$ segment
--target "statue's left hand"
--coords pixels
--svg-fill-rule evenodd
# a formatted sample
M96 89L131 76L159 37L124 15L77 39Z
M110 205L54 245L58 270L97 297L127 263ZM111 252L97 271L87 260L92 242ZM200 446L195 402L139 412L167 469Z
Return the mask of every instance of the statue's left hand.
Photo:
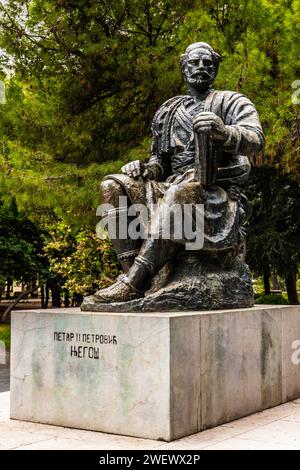
M142 177L143 179L147 179L150 176L151 172L147 165L140 161L141 160L135 160L137 161L132 161L125 165L121 168L122 173L127 174L127 175L136 179Z
M201 112L194 118L193 123L194 131L198 133L203 133L212 137L213 139L225 142L229 138L229 133L228 129L223 122L221 118L214 113L210 112Z

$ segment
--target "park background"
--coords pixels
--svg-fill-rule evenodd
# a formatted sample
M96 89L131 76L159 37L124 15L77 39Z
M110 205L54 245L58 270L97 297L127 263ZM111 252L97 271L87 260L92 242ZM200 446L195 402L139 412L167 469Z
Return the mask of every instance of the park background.
M246 95L256 104L266 137L265 152L252 161L252 174L244 190L252 204L252 215L248 223L247 260L253 273L256 303L298 303L300 250L300 193L300 0L222 0L218 1L172 0L30 0L24 1L0 0L0 79L5 90L0 105L0 311L8 320L8 310L21 293L29 292L27 302L39 295L38 305L44 307L78 305L84 295L113 282L120 269L109 240L99 240L96 236L96 209L99 204L99 183L106 174L117 172L126 161L149 158L151 138L151 122L155 112L166 99L187 91L177 62L188 44L199 41L207 41L223 56L215 88L234 90Z

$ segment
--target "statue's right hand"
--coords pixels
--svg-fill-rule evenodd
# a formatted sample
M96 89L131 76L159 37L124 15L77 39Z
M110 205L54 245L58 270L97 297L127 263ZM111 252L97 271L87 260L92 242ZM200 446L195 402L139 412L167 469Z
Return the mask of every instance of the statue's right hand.
M122 173L126 174L131 177L136 178L140 177L143 175L144 167L143 163L139 160L134 161L128 163L121 168Z

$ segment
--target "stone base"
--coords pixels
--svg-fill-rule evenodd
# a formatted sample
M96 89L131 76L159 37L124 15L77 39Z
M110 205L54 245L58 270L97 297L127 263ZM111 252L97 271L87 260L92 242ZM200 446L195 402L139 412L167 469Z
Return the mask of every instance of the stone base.
M81 306L81 311L106 312L141 312L174 311L215 310L252 307L254 303L251 274L247 265L242 261L238 259L228 266L220 266L220 255L214 259L208 260L207 254L204 263L199 256L185 254L185 257L178 257L175 262L175 270L170 262L165 272L161 273L160 277L154 280L154 285L146 294L144 298L137 299L125 302L101 303L93 296L86 297Z
M300 397L300 347L300 306L257 306L253 308L222 311L150 313L146 314L80 313L80 309L17 311L12 314L11 380L11 418L22 420L168 441L188 435Z

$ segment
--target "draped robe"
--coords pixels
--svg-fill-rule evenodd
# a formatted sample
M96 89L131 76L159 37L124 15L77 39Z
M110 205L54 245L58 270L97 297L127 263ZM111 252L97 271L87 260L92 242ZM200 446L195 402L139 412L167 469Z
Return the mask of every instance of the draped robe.
M123 174L106 176L121 184L132 204L146 204L150 210L150 217L156 217L151 212L152 205L166 201L183 204L204 204L204 250L223 250L241 245L245 236L244 224L249 213L247 201L240 188L248 178L250 170L249 157L258 155L263 149L264 138L258 115L253 103L242 94L228 91L217 91L210 89L204 97L178 96L170 99L161 106L155 115L152 125L152 145L151 156L148 164L152 172L152 178L148 181L133 178ZM205 111L213 112L220 117L226 126L230 126L230 136L224 144L212 144L218 147L215 172L216 176L215 181L205 187L205 198L200 190L195 169L195 137L193 129L193 118L199 113ZM184 243L184 238L176 242Z

